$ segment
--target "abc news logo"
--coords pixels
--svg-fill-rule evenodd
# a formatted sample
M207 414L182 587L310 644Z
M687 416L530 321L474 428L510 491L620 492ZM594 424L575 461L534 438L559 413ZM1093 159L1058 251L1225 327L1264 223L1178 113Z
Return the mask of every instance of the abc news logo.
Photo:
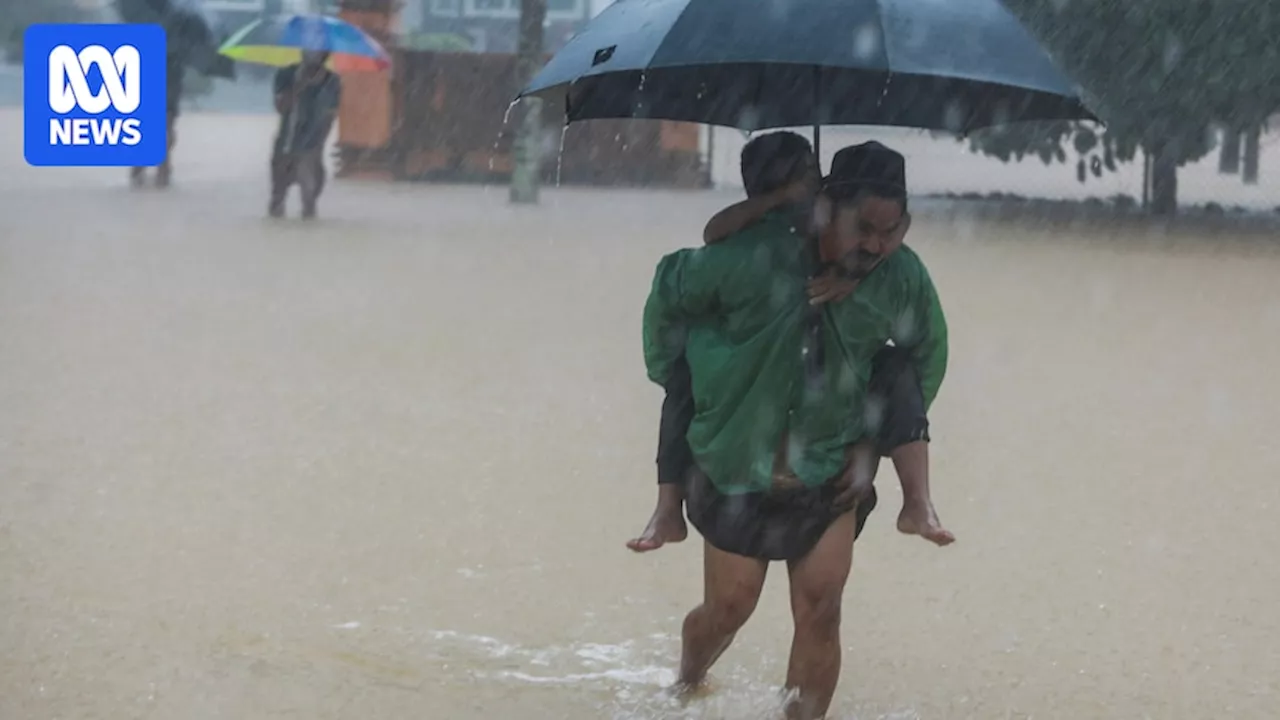
M93 116L100 115L110 109L121 115L129 115L137 111L142 102L141 55L137 47L130 45L120 45L113 53L101 45L90 45L77 52L68 45L58 45L48 54L49 80L48 106L56 116L49 118L49 145L94 146L137 146L142 140L142 121L133 117L64 117L76 111ZM88 77L95 67L102 78L101 87L95 92L91 89Z
M167 38L163 27L156 24L34 24L25 29L23 47L23 100L24 156L29 164L40 167L146 167L160 165L168 154L167 99Z

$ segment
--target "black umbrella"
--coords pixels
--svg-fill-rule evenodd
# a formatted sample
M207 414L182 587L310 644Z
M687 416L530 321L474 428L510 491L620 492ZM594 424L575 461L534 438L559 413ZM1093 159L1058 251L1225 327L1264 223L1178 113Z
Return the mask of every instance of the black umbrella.
M208 76L235 79L234 61L216 52L227 34L222 31L215 16L206 10L200 0L115 0L117 11L123 21L133 23L149 23L160 24L165 28L170 49L183 57L185 64Z
M1028 120L1093 119L1072 83L1056 69L1046 52L999 0L619 0L590 22L533 79L520 96L536 95L564 104L569 122L601 118L647 118L690 121L752 130L809 125L842 124L905 126L966 133L978 128Z
M1075 86L1057 70L1046 52L999 0L618 0L585 27L537 74L519 96L538 96L564 104L567 122L609 118L645 118L689 121L752 130L813 125L816 153L821 125L859 124L916 127L964 133L984 127L1031 120L1096 119L1085 107ZM813 309L806 324L807 374L813 391L821 391L822 339L821 310Z

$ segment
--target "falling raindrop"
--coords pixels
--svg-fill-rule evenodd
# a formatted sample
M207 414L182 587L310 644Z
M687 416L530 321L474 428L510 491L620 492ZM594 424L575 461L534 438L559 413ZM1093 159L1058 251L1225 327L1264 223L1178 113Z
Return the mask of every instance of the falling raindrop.
M1171 73L1180 60L1183 51L1182 44L1179 38L1172 34L1167 37L1163 58L1163 65L1165 73Z
M859 60L868 61L876 57L880 50L880 41L878 29L871 23L862 23L854 32L852 45L854 57Z
M958 133L963 130L965 122L965 112L958 100L952 99L947 104L944 110L944 114L943 123L945 128L951 132Z
M644 96L647 79L647 72L642 71L639 80L634 97L632 118L642 118L647 117L646 105Z

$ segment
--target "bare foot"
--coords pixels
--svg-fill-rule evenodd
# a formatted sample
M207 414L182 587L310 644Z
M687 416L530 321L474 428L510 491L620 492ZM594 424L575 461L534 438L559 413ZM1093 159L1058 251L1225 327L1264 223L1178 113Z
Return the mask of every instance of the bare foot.
M674 684L663 689L664 694L682 705L686 705L692 702L709 696L716 690L709 677L695 683L677 680Z
M947 530L942 526L930 501L904 501L904 505L897 522L897 528L902 534L917 535L941 547L953 543L956 539L953 533Z
M660 502L641 534L637 537L627 542L627 547L638 554L661 548L664 544L681 542L687 538L688 530L680 505L668 505Z

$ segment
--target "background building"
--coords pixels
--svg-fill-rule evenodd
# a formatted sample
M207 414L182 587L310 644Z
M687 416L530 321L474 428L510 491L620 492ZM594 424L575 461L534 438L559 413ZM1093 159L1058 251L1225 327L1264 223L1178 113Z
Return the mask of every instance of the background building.
M472 50L479 52L514 53L517 45L518 27L521 0L406 0L401 10L401 27L408 33L455 35L469 40ZM592 15L593 6L590 0L547 0L548 9L545 39L548 52L554 52L563 46L585 23Z

